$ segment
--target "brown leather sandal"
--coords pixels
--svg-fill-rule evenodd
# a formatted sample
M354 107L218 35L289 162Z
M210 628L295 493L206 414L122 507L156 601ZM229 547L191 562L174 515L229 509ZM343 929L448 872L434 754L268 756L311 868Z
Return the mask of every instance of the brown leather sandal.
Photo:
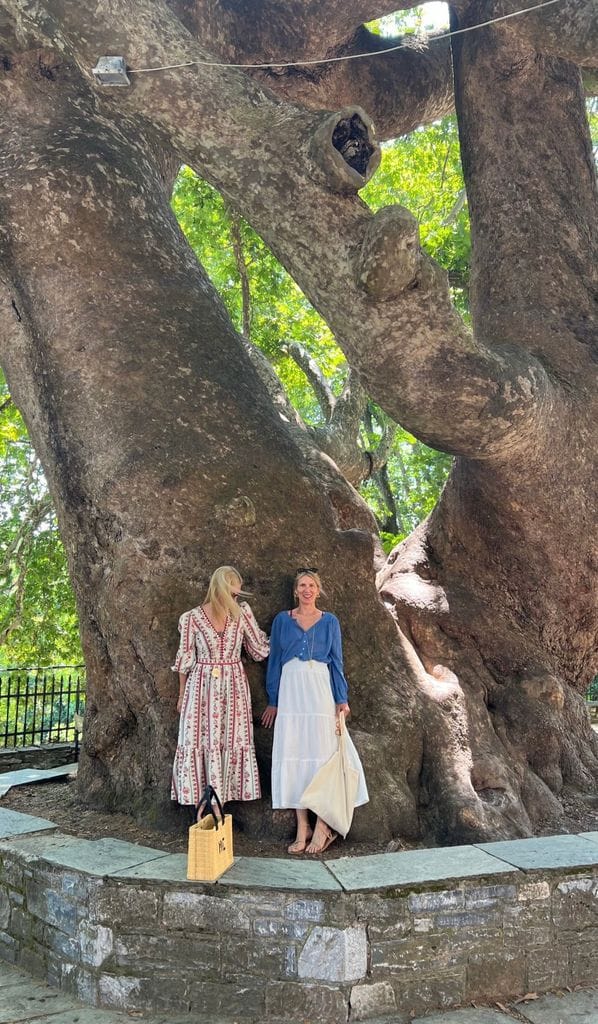
M322 844L315 848L309 848L314 846L313 842L306 846L305 852L311 855L320 855L338 838L338 834L325 826L322 826L322 831L324 834L324 840Z
M304 853L307 847L311 841L313 836L311 831L304 840L296 838L294 842L287 847L287 853L294 855L298 855Z

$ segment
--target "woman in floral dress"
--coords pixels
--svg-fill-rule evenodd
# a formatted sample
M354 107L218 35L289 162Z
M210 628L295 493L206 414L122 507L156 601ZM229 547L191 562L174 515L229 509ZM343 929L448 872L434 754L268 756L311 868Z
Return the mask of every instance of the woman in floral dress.
M178 673L180 686L177 709L180 713L179 735L172 776L172 799L183 805L198 805L205 785L212 785L222 801L259 799L261 792L254 746L251 699L247 677L241 659L242 646L255 661L268 657L269 647L268 638L258 625L248 603L237 603L241 594L242 580L238 572L230 566L222 566L214 572L203 604L183 614L179 621L180 643L173 670Z

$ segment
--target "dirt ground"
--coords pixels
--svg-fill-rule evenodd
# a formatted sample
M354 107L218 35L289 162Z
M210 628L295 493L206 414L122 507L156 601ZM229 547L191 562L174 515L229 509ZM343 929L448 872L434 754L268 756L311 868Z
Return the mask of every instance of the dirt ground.
M132 817L124 814L99 813L86 807L79 799L74 781L67 780L14 787L0 801L0 806L46 818L57 824L61 831L87 839L111 837L174 853L185 853L187 846L186 830L182 827L177 834L161 832L140 826ZM548 826L538 834L573 833L598 830L598 793L592 801L565 801L566 821L558 829ZM235 831L235 856L286 856L286 844L255 839L239 831ZM382 845L353 843L348 840L334 842L323 857L336 857L414 848L418 844L386 843Z

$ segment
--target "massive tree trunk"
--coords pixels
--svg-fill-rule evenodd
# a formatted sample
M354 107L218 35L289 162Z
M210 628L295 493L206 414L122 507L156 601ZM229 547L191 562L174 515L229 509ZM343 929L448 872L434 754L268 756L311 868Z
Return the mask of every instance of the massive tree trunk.
M170 807L169 774L175 735L175 678L168 667L176 646L176 615L199 600L212 568L226 561L238 565L255 595L253 605L264 625L288 599L293 567L307 561L338 568L328 586L332 601L349 628L346 636L349 674L365 680L373 672L378 688L356 687L355 703L364 754L372 776L401 773L391 734L398 728L400 702L391 685L399 650L374 589L372 519L365 505L327 460L306 460L276 413L218 299L175 224L161 177L158 140L138 134L125 118L108 123L94 112L93 98L83 83L72 89L73 69L52 52L26 52L11 64L2 112L3 224L10 241L2 253L4 356L9 383L41 456L55 501L77 595L88 674L88 699L80 780L89 799L98 805L129 808L148 819L167 820ZM416 830L415 800L404 783L379 788L362 822L379 814L389 835L407 819ZM45 89L49 68L53 89ZM266 703L256 691L255 706Z
M532 829L560 815L559 795L570 792L594 793L598 769L598 745L580 698L597 668L598 603L596 599L596 412L595 373L598 337L596 304L597 266L596 183L579 72L573 65L535 53L511 31L491 29L477 32L455 46L456 96L472 226L472 310L477 337L508 359L512 350L523 349L543 363L548 379L533 429L515 430L500 450L483 459L457 458L447 486L431 518L392 554L379 578L382 594L394 604L399 625L421 664L439 711L427 731L432 733L431 778L472 836L496 818ZM452 749L439 738L454 731L455 717L462 735ZM436 804L429 813L442 828Z
M240 71L209 67L135 78L131 87L108 91L90 83L89 69L102 53L124 52L133 68L207 58L193 37L192 5L149 0L98 2L85 10L69 0L0 0L3 13L1 200L2 362L48 476L68 553L80 611L90 690L81 781L89 800L163 821L169 814L168 778L175 731L173 680L168 669L178 612L196 602L214 565L237 563L255 594L253 605L264 626L285 601L292 567L307 562L323 567L331 604L343 623L357 742L364 756L373 802L356 817L357 835L375 818L387 835L432 835L445 842L524 834L561 815L561 793L590 791L598 778L598 749L578 695L596 666L595 552L591 523L595 501L590 454L596 446L592 392L596 339L596 186L578 68L534 51L513 23L473 33L455 47L456 95L474 235L473 337L452 308L444 273L420 251L415 220L396 207L372 215L354 194L376 165L377 148L367 113L350 105L332 116L292 106ZM214 183L263 236L330 324L370 395L410 431L456 456L455 468L437 511L390 558L374 588L374 524L365 506L328 460L301 443L281 419L205 275L184 242L167 207L171 168L183 158ZM321 38L321 19L340 19L332 43L342 49L348 26L384 12L385 4L303 5L313 45ZM359 86L375 119L382 99L375 70ZM481 21L488 5L461 4L461 25ZM422 96L435 94L422 60ZM274 30L266 1L257 23Z

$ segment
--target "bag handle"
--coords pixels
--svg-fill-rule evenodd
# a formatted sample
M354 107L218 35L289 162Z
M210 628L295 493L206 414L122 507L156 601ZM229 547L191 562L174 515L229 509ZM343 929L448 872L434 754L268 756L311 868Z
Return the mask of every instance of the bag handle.
M212 801L216 802L220 815L220 819L214 815L216 829L218 829L219 823L223 825L225 816L222 804L218 795L212 786L208 784L204 790L199 804L196 808L196 822L211 813L213 814Z
M338 745L339 749L344 749L346 734L346 718L345 713L341 712L336 715L336 720L338 724L337 730L338 740Z

